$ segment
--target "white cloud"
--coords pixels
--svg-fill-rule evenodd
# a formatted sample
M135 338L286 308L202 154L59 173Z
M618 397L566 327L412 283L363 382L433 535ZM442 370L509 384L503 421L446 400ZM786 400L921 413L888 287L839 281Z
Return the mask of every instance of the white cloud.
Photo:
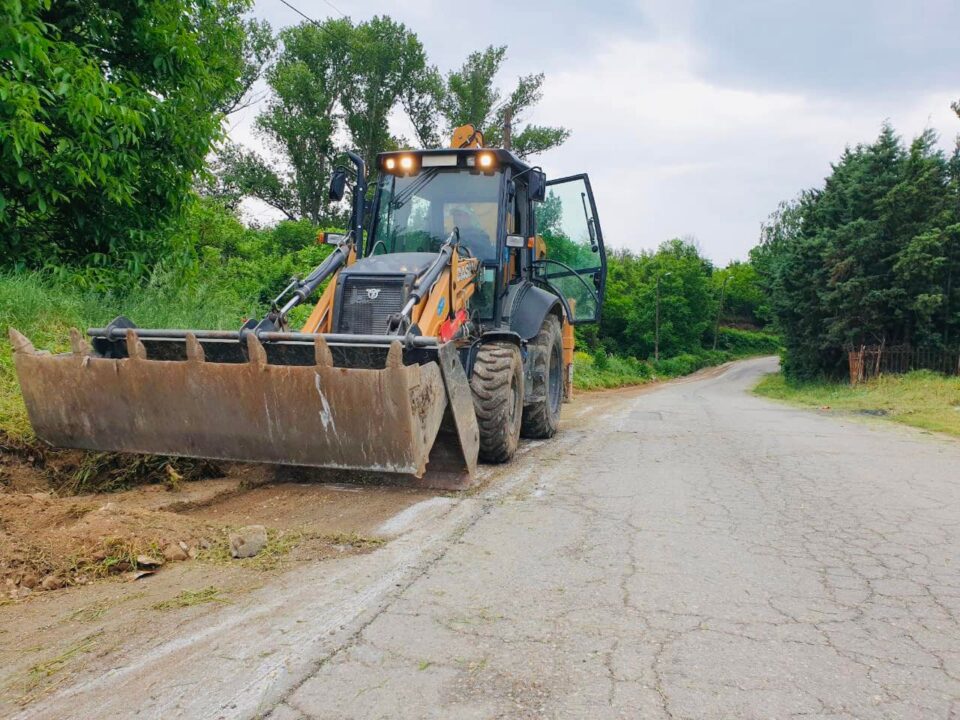
M635 249L652 248L668 238L691 234L698 238L705 252L718 263L742 257L756 243L760 223L780 202L821 181L846 144L872 140L887 117L908 137L929 126L949 131L949 104L943 96L882 100L865 107L840 99L818 99L796 93L767 92L719 85L705 80L697 50L678 37L641 42L623 38L610 43L593 59L580 61L576 67L548 74L545 97L534 118L547 122L560 121L575 133L567 144L540 159L549 175L586 171L591 174L608 245Z

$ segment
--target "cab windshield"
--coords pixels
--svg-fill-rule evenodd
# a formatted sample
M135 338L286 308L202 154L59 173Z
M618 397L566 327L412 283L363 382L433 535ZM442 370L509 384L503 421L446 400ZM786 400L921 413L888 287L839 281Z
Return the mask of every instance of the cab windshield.
M377 189L378 211L372 239L372 255L402 252L436 252L455 227L459 228L460 246L482 260L495 260L501 173L487 175L454 169L428 168L414 176L400 177L385 174L381 176Z

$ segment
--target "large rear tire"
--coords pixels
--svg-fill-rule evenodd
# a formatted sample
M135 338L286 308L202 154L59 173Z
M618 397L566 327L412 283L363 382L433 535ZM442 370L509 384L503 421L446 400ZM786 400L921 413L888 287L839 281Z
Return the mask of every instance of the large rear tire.
M522 361L519 348L512 344L495 342L481 345L474 362L470 383L479 429L479 457L481 461L492 463L503 463L511 459L518 446L522 419L524 391Z
M545 320L538 335L528 345L529 356L527 361L533 363L530 375L533 379L532 395L537 399L524 407L521 434L525 438L546 439L554 436L559 426L560 414L563 397L564 374L562 334L560 321L555 315L549 314Z

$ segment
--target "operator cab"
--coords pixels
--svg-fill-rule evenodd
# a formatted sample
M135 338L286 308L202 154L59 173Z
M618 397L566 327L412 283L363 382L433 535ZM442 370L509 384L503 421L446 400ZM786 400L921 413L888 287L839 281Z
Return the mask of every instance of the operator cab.
M606 262L589 179L584 174L549 182L541 170L525 163L507 150L481 147L389 152L378 155L379 177L373 202L373 216L363 254L369 257L407 253L436 253L456 228L458 232L460 253L480 259L483 268L481 282L470 303L481 321L493 321L510 313L505 300L518 283L534 283L560 298L570 322L596 322L602 302Z
M458 230L461 250L485 262L497 260L501 198L504 170L502 161L493 150L452 150L382 154L379 161L381 172L374 203L375 215L370 238L370 255L400 252L436 252L454 229Z

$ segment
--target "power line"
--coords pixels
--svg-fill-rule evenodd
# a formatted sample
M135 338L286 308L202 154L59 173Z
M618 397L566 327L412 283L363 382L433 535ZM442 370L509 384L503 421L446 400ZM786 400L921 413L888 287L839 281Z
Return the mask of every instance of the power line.
M287 6L299 15L308 21L321 28L325 27L319 22L310 17L286 0L280 0L280 2Z
M342 17L346 18L347 16L335 5L329 0L323 0L324 3L331 8Z
M288 7L296 13L315 26L343 49L351 49L357 51L362 50L350 40L340 37L336 34L327 26L309 16L287 0L280 0L280 2ZM323 1L332 8L350 23L350 19L328 0Z

